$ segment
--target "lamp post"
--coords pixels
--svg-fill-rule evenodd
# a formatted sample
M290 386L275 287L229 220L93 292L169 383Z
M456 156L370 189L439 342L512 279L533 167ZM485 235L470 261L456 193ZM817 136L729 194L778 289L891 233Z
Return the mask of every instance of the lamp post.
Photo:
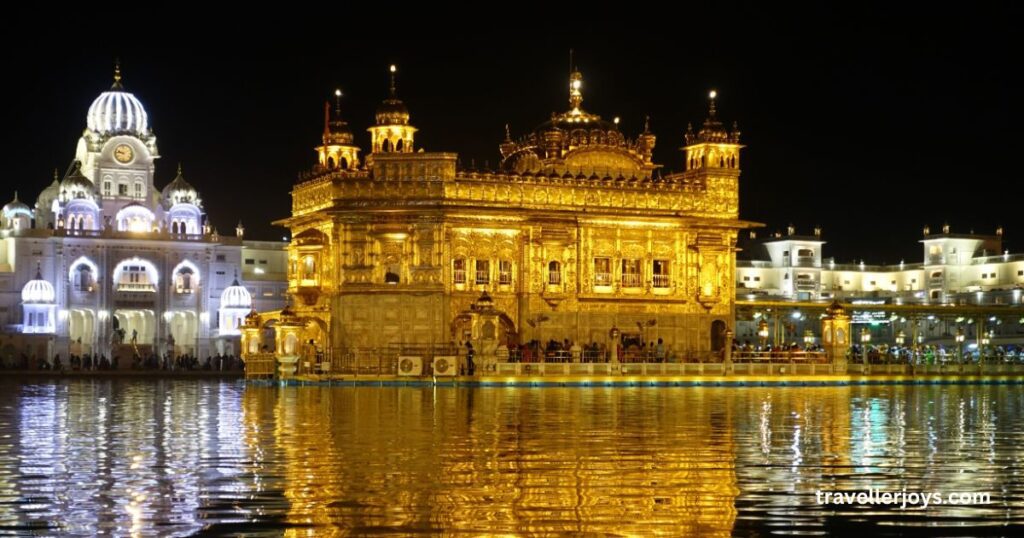
M965 336L962 327L958 327L956 337L955 335L955 340L957 344L957 362L962 365L963 348L963 344L965 340Z
M757 333L761 341L761 350L764 351L766 346L767 339L769 334L768 324L766 320L762 319L758 325L758 331Z
M871 340L871 335L869 329L865 327L866 328L862 328L860 339L862 346L862 361L865 366L869 365L868 364L868 354L867 347Z
M813 345L815 341L815 337L813 333L810 329L806 329L804 333L803 339L805 346L805 350L809 350Z
M992 331L990 330L989 332L985 333L981 341L982 343L981 349L979 351L979 369L983 362L985 355L990 344L992 339Z
M609 332L609 336L611 340L611 358L610 362L613 364L618 364L619 360L618 353L618 345L619 337L621 333L619 329L613 325Z

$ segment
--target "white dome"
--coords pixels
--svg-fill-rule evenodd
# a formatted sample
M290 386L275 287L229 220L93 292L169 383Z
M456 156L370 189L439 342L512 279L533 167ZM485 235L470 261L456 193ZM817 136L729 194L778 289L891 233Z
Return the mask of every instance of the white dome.
M36 278L30 281L23 287L21 295L23 303L53 303L55 299L55 291L53 285L47 281L43 280L38 272Z
M89 109L87 119L87 125L90 130L100 134L132 133L140 136L149 134L148 116L140 101L131 93L124 91L121 81L120 64L115 67L114 83L110 90L101 94L92 104Z
M32 214L31 209L25 204L18 199L17 191L15 193L14 199L3 207L2 212L4 217L11 218L18 215L22 215L31 218Z
M148 134L148 116L140 101L133 94L118 90L111 90L101 94L90 106L87 118L88 129L101 134L130 133L141 135Z
M240 285L236 278L233 283L222 292L220 300L220 308L242 308L249 309L253 306L251 296L246 288Z

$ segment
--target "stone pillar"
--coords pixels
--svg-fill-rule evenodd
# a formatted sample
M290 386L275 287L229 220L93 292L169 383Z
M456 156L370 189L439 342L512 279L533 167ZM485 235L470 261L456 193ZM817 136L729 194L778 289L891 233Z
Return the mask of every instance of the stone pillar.
M621 335L621 331L614 326L609 330L610 346L610 363L614 365L619 365L618 349ZM613 366L613 369L617 369L617 366Z
M725 341L723 365L723 373L728 374L732 374L734 370L732 358L733 338L734 334L730 328L725 331Z

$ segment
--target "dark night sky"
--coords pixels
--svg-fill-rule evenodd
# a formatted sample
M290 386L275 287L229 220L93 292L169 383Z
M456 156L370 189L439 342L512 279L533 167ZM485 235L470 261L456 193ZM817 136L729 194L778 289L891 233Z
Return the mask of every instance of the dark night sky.
M322 104L336 86L344 89L343 111L365 152L374 108L386 93L388 63L399 64L399 94L410 108L419 148L458 152L463 162L496 163L506 121L517 136L566 108L567 50L573 47L584 78L584 108L607 118L622 116L624 132L635 135L648 113L659 142L655 157L670 170L683 167L679 148L687 121L697 124L705 117L707 89L718 89L720 117L740 124L746 149L742 159L741 218L766 223L770 232L792 223L805 234L816 224L823 226L827 257L874 262L920 261L920 226L948 221L956 232L990 232L1004 224L1008 249L1020 252L1024 227L1018 218L1024 191L1018 171L1021 120L1020 43L1015 14L993 14L984 18L965 17L954 24L853 22L832 15L815 24L780 24L761 17L715 25L687 23L672 31L591 31L575 35L505 29L438 40L436 35L413 35L392 44L351 33L307 42L283 39L273 45L240 38L202 45L175 31L176 47L140 48L135 44L110 42L61 48L53 43L8 43L6 49L8 81L18 81L6 128L8 147L17 152L3 186L5 199L17 188L29 203L48 182L54 166L63 171L73 157L90 102L110 85L113 57L121 57L126 85L147 107L162 156L157 166L158 188L172 180L176 163L182 161L187 179L199 189L215 227L229 233L239 218L248 226L249 237L278 238L285 232L268 223L289 214L289 190L298 172L311 166L322 125ZM41 56L31 50L44 45L61 53Z

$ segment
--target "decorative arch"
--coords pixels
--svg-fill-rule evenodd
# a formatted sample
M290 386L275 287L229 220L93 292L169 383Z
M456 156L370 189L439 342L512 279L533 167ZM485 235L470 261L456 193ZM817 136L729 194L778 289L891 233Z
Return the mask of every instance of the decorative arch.
M183 259L172 271L172 277L175 290L179 293L190 293L194 291L201 281L201 274L199 268L191 260ZM184 270L190 271L190 273L185 271Z
M135 284L156 286L159 281L159 273L155 265L148 260L137 257L132 257L121 261L115 267L112 277L112 281L115 286L128 285ZM135 267L141 268L137 271L131 270Z
M722 351L726 345L726 341L725 334L728 328L726 322L722 320L714 320L711 324L711 350L714 352Z
M191 203L177 203L171 207L167 214L167 227L172 233L181 234L199 234L200 232L202 217L202 211L195 205Z
M76 284L77 269L82 265L87 266L92 274L92 278L94 282L99 282L99 274L98 265L86 256L81 256L76 259L69 265L68 276L69 282Z
M148 232L152 231L155 215L147 208L138 204L129 204L116 213L117 230L121 231L142 232Z

